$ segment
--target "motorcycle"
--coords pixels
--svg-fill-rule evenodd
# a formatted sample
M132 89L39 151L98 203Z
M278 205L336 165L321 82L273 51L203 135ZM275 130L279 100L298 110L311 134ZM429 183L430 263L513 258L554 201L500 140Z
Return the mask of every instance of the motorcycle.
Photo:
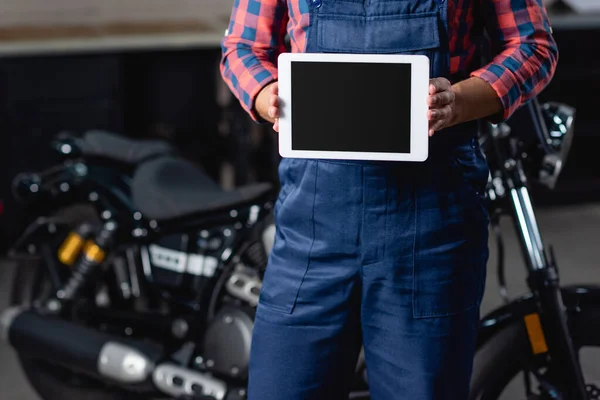
M0 316L0 331L16 350L27 378L42 398L47 400L91 398L96 399L175 398L231 400L244 398L254 313L273 236L272 208L276 192L271 185L262 183L225 191L192 162L180 157L172 146L160 140L131 140L108 132L92 131L80 137L63 133L52 145L62 161L42 173L18 175L14 181L14 195L36 209L35 217L9 252L18 264L12 299L14 306Z
M245 398L250 344L254 313L275 230L272 214L277 189L265 184L248 185L225 192L190 162L180 158L167 143L156 141L132 141L104 132L88 132L84 137L62 136L53 145L64 160L44 172L19 176L14 183L15 195L36 207L36 215L10 252L20 263L14 283L12 306L0 316L0 332L18 353L21 365L33 387L46 400L90 398L97 400L171 397L178 399L232 400ZM561 287L555 258L542 242L528 188L531 180L550 188L554 187L569 150L573 132L574 110L566 105L533 101L522 109L534 126L523 133L518 125L481 123L480 145L491 170L486 195L498 247L498 276L505 305L482 318L471 389L471 400L498 399L519 372L525 375L525 399L596 399L600 390L584 382L577 352L584 346L600 346L600 288L595 286ZM512 216L528 270L531 293L512 301L506 296L500 216ZM369 399L364 358L359 357L351 399Z
M565 104L550 102L542 104L535 98L519 111L519 115L512 123L482 124L480 141L490 169L487 192L491 223L497 246L497 276L504 305L483 318L480 323L479 336L473 371L470 400L500 399L508 386L519 374L523 374L524 400L554 399L571 400L600 399L600 390L594 384L585 382L579 356L582 347L600 347L600 285L561 286L557 262L552 248L543 242L529 190L533 184L550 189L555 187L569 152L574 131L575 109ZM512 219L527 271L528 294L512 300L508 298L505 279L504 248L499 221L504 214Z

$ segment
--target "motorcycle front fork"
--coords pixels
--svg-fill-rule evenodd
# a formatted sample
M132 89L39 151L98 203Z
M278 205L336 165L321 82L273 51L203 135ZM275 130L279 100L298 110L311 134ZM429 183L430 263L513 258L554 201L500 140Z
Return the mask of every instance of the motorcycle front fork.
M568 326L568 314L562 298L557 266L553 257L548 259L542 240L528 190L525 186L510 188L511 203L513 208L515 226L525 257L529 273L528 280L529 287L538 299L540 325L546 348L539 351L547 351L554 374L560 380L559 388L565 400L587 400L588 397L576 347L573 343Z

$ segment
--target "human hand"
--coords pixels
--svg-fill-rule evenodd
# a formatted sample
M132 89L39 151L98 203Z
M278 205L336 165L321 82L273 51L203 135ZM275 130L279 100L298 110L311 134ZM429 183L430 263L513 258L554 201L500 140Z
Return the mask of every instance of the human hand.
M440 130L453 124L457 114L456 99L456 95L452 88L452 84L446 78L435 78L430 79L429 90L429 94L427 101L429 108L427 116L429 121L429 136L433 136L435 132Z
M279 132L279 125L280 105L278 93L278 82L275 81L264 87L257 97L256 104L256 108L259 115L265 120L273 124L273 129L277 132Z

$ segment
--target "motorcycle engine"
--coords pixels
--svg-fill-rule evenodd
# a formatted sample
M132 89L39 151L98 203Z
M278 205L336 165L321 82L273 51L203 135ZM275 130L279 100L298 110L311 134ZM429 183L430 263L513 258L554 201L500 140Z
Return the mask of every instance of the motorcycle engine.
M209 325L204 337L203 350L203 357L206 368L213 373L227 376L238 379L247 379L250 354L250 349L253 326L253 312L249 309L244 309L237 307L229 306L225 306L216 314L213 322Z
M213 373L219 374L239 379L247 379L255 308L258 302L262 282L256 270L240 264L235 269L229 278L225 286L228 295L233 299L232 303L224 306L218 311L206 330L203 345L203 355L205 367Z

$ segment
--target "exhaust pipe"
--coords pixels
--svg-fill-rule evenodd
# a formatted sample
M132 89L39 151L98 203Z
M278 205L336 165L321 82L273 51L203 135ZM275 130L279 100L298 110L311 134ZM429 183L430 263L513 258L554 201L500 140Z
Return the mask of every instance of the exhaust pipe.
M15 307L4 311L0 316L0 333L3 339L22 355L36 359L41 359L64 365L70 369L86 374L109 379L117 383L128 385L151 383L155 363L164 355L159 347L124 339L84 327L56 318L40 315L33 311Z
M40 359L60 364L71 370L103 379L107 379L127 389L133 386L151 389L177 398L187 396L203 397L209 399L224 400L229 394L225 383L209 375L190 370L168 362L156 365L165 356L161 347L100 332L52 317L41 315L31 310L17 307L12 307L0 314L0 339L9 344L22 355L35 359Z

